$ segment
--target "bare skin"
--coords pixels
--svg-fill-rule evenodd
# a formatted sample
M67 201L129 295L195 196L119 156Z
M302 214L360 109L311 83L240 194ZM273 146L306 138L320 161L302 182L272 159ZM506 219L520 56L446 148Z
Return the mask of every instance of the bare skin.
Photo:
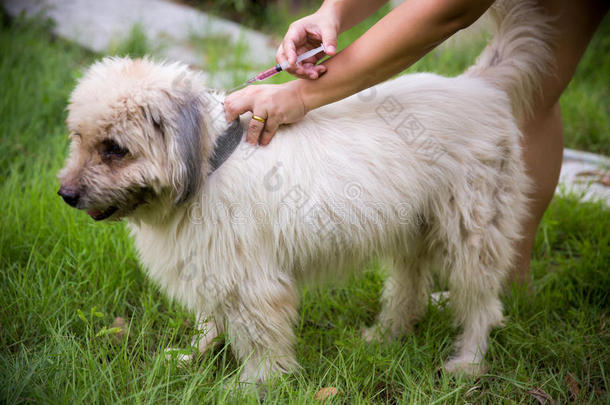
M556 71L546 77L542 84L542 96L536 104L532 115L524 125L523 153L528 172L536 188L531 195L531 216L524 221L524 236L518 247L520 257L512 275L512 281L528 284L530 280L529 266L537 228L552 198L558 181L563 155L563 133L559 98L571 80L578 64L589 42L608 9L608 4L602 0L576 2L571 0L543 0L539 2L551 16L558 16L554 23L558 31L560 46L555 47Z
M301 66L294 65L296 55L323 43L328 54L335 54L337 35L359 22L384 3L378 0L363 3L355 0L327 0L316 13L292 24L277 54L278 63L287 59L292 65L289 72L302 79L279 85L265 85L251 86L227 96L225 103L226 118L230 121L246 111L267 119L265 123L251 119L246 139L249 143L267 145L275 134L279 125L298 121L310 110L346 97L389 78L407 68L445 39L474 22L494 2L490 0L445 0L431 2L427 0L406 0L340 53L323 64L316 66L317 58L311 58ZM561 116L558 99L567 86L591 38L609 8L603 0L589 0L581 2L570 0L540 0L541 5L550 15L557 16L555 23L559 34L559 45L555 51L557 69L543 80L541 97L537 102L532 115L523 126L524 135L523 146L526 165L535 185L532 195L531 217L524 219L524 236L518 247L520 257L512 275L514 281L529 283L529 266L536 230L554 192L560 171L563 149Z

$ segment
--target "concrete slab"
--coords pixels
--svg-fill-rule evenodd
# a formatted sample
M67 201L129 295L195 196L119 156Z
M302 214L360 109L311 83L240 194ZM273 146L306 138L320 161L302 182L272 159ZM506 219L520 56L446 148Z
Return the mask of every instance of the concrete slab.
M556 194L563 195L570 193L574 193L581 196L582 201L594 201L601 200L606 206L610 207L610 158L603 156L569 149L565 149L559 184L556 190Z

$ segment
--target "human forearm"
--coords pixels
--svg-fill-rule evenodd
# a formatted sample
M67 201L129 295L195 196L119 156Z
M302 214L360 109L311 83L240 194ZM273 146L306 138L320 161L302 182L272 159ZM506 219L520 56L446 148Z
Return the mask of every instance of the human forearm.
M325 0L317 13L332 15L338 22L338 32L340 33L345 31L362 21L388 1L386 0Z
M448 0L440 1L418 0L408 0L387 15L361 37L336 56L325 63L327 70L326 74L316 80L299 80L292 83L301 96L306 110L310 110L346 97L389 78L405 69L449 36L474 22L491 4L492 0Z
M280 125L297 122L310 110L341 99L382 81L405 69L448 36L475 21L492 2L492 0L406 0L403 4L391 12L353 44L323 64L315 66L315 60L305 61L309 70L303 68L299 76L317 80L297 80L280 85L262 85L250 86L227 96L224 103L227 122L231 121L248 110L257 118L250 121L246 137L248 143L265 145L269 143ZM288 60L294 64L297 52L302 53L322 43L329 54L335 54L337 33L339 29L337 21L330 13L310 15L292 24L285 37L276 57L278 62ZM362 17L368 10L356 10L358 5L349 0L328 0L325 5L329 6L345 7L346 16L352 12L348 25ZM298 66L294 73L299 75ZM329 9L319 11L327 13Z

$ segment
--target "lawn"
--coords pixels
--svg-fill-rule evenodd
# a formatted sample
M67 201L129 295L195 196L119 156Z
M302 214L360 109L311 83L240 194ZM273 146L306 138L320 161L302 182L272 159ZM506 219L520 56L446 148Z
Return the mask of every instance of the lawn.
M0 403L34 402L39 403L204 403L228 401L226 386L240 369L226 345L181 368L161 355L167 346L186 346L194 332L192 316L176 303L169 301L143 273L123 223L94 224L87 216L64 205L57 196L56 173L63 164L68 144L64 123L67 98L83 68L98 57L48 35L44 24L4 19L0 34L0 288ZM266 403L310 403L320 387L336 387L338 392L328 403L533 403L546 395L561 402L610 403L610 212L600 204L579 203L577 197L556 198L546 214L537 237L532 265L533 281L531 289L510 289L503 298L508 318L506 326L493 331L488 355L489 371L478 379L456 378L438 372L443 360L450 355L454 331L448 307L432 305L413 333L394 343L367 345L360 338L360 328L373 322L377 309L383 274L375 267L343 286L305 290L297 326L297 357L303 368L298 374L280 379L267 389ZM610 61L610 25L607 18L562 100L568 146L610 155L609 93ZM446 47L422 60L411 70L428 70L455 75L470 63L484 42L480 41L460 53ZM125 320L124 333L117 334L112 324L118 316ZM343 45L364 29L360 26L341 39ZM143 40L134 40L126 49L141 49ZM257 397L248 397L243 402L257 403Z

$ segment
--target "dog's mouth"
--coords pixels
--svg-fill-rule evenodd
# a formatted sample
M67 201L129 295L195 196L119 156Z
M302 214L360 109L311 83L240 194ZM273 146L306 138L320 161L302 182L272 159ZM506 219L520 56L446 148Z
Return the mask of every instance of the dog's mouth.
M105 219L109 217L116 212L118 208L116 206L112 206L102 211L96 210L88 210L86 211L89 216L96 221L100 221Z
M142 188L135 189L121 200L117 201L114 201L114 205L111 205L106 208L98 208L101 204L103 206L108 203L94 203L88 208L84 208L87 214L95 221L101 221L110 218L109 220L119 220L129 215L142 205L146 204L153 195L153 193L151 189L147 187L140 187Z

